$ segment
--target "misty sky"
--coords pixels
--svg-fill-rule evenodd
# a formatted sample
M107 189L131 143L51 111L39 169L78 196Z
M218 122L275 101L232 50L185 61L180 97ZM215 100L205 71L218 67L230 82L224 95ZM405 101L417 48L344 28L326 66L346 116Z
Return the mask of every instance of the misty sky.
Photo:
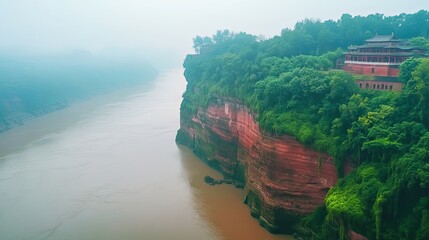
M329 19L338 19L342 13L349 13L353 15L366 15L377 12L387 15L395 15L403 12L412 13L422 9L429 10L429 0L262 0L258 1L248 0L0 0L0 50L25 52L50 53L80 49L90 51L94 53L107 52L123 52L139 54L152 54L159 52L161 56L170 57L176 61L181 61L185 54L192 51L192 38L196 35L210 35L219 29L229 29L235 31L243 31L257 35L261 34L267 37L279 34L281 30L286 27L292 28L296 21L311 18L324 20Z

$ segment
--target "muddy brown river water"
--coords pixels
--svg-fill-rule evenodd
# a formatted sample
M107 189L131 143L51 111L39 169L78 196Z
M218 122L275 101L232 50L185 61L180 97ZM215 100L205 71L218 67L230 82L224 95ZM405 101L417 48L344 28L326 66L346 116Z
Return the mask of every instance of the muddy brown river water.
M188 148L176 145L174 138L179 126L179 106L186 83L180 68L162 73L156 80L131 89L127 89L79 103L65 109L28 121L23 125L0 134L0 239L10 240L23 239L68 239L72 240L101 239L181 239L185 240L196 239L245 239L250 240L293 239L286 235L272 235L259 226L258 222L250 216L247 206L242 203L244 192L229 185L209 186L202 181L205 175L221 178L219 174L197 159Z

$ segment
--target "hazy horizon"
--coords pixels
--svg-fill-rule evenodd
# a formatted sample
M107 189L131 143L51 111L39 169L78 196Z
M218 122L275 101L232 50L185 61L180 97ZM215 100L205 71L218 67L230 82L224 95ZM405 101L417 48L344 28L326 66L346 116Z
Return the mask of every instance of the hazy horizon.
M296 22L307 18L325 20L331 19L336 20L344 13L355 15L366 15L374 13L381 13L388 16L404 13L414 13L422 9L429 10L429 1L425 0L406 0L367 0L357 1L335 0L316 1L308 0L285 0L249 1L238 0L220 1L209 0L205 1L187 0L179 1L95 0L77 1L67 0L63 1L47 0L22 0L18 1L0 1L0 52L23 54L61 54L76 51L86 51L91 54L125 57L129 56L144 57L158 68L180 66L185 55L192 52L192 38L198 35L209 36L222 29L227 29L237 32L245 32L256 35L262 35L268 38L279 34L283 28L292 28Z

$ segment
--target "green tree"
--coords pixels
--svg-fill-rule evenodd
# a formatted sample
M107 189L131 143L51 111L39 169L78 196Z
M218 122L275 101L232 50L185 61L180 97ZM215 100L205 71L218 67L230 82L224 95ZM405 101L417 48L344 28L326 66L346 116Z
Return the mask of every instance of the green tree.
M415 37L410 39L409 41L410 45L420 47L426 50L427 51L429 51L429 39L424 37L420 37Z
M418 100L418 105L417 103L416 109L423 124L428 128L429 126L429 59L423 59L422 62L412 74L412 83L409 83L414 86Z
M196 36L193 40L193 47L196 53L198 54L200 53L202 48L203 48L204 42L203 38L200 36Z
M412 75L412 71L413 73L420 64L421 64L422 60L421 58L410 58L401 64L400 69L400 74L399 76L400 80L404 83L406 83L411 79Z

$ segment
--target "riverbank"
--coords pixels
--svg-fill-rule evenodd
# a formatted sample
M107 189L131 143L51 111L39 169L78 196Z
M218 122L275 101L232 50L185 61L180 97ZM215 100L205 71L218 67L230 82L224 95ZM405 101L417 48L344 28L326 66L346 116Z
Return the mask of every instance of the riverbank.
M231 239L291 239L287 236L273 235L259 226L258 222L249 215L246 205L242 203L243 191L227 185L211 186L204 183L204 176L209 175L220 179L219 174L196 158L191 151L175 144L174 137L179 126L179 106L186 83L183 78L182 69L176 69L161 74L154 82L107 96L83 102L29 121L0 135L0 187L3 191L0 195L0 239L7 239L139 239L206 239L210 240ZM7 142L14 137L13 144Z

